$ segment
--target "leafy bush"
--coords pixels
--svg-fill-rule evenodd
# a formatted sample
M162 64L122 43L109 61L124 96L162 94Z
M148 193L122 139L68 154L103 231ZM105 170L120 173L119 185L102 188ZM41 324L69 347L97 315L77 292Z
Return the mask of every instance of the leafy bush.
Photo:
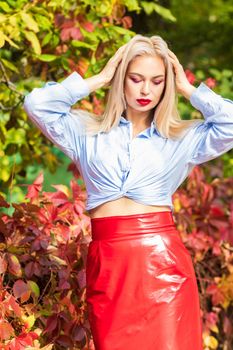
M174 19L169 10L153 2L142 2L138 0L130 0L123 2L107 0L103 2L99 0L95 1L89 0L82 1L70 0L63 1L57 0L34 1L22 0L2 0L0 4L0 101L0 169L0 193L4 194L27 176L27 167L33 164L48 168L53 173L60 162L50 148L51 144L32 123L28 122L27 116L22 107L24 96L34 88L43 86L44 82L49 80L60 81L73 71L77 71L84 77L88 77L99 72L115 51L135 34L130 28L132 27L132 18L125 14L127 10L138 14L143 11L149 14L154 11L170 21ZM91 97L80 102L80 107L96 113L102 113L104 92L100 90L93 93Z
M15 209L13 215L1 214L0 231L1 248L0 259L1 286L0 297L1 303L0 308L2 317L1 321L0 345L9 350L24 349L28 346L38 349L44 345L52 343L56 349L73 348L74 344L82 348L89 342L90 332L86 323L85 282L85 263L87 248L90 238L90 219L84 212L84 202L87 194L73 179L70 184L70 190L62 185L55 185L56 192L41 192L43 177L41 173L34 183L28 186L27 201L20 204L13 204ZM1 206L9 207L7 203L1 198Z
M206 182L205 173L201 167L196 166L191 173L183 186L174 194L173 198L175 206L175 212L176 224L184 243L189 250L192 256L198 283L202 314L203 324L203 341L205 350L219 349L223 348L229 350L233 348L233 326L232 322L233 302L233 178L220 179L218 178L213 179L210 183Z
M7 350L36 349L94 349L87 316L85 281L85 271L87 250L91 237L90 219L85 211L86 192L82 186L78 185L75 179L71 180L70 189L63 185L54 185L56 192L42 192L43 175L42 172L32 185L29 185L25 201L19 204L13 204L14 214L2 213L0 217L0 315L0 347ZM229 350L233 347L232 329L233 287L233 179L214 179L210 184L206 182L203 170L199 167L195 167L187 180L174 195L174 217L184 243L191 254L195 268L199 288L203 323L203 342L206 350L222 348ZM9 204L1 197L0 205L7 211Z

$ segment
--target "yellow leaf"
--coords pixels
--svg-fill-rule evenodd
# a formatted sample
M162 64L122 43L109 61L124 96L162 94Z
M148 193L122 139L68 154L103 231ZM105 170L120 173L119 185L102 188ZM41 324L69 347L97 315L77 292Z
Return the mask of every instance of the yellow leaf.
M14 15L13 15L9 17L9 22L13 27L17 27L18 21L17 22L17 17Z
M5 41L9 42L9 44L12 44L10 45L16 48L19 49L21 48L16 44L8 37L5 35L4 34Z
M218 341L215 337L211 336L207 335L209 336L207 336L204 338L204 342L205 346L209 347L211 349L217 349L218 345Z
M22 322L23 321L27 329L31 329L32 328L34 324L36 319L34 315L33 314L29 316L25 316L25 314L22 318Z
M7 18L6 15L0 14L0 23L3 24L3 23L6 19Z
M2 31L0 31L0 47L3 47L5 43L5 40L4 35Z
M210 328L213 332L218 333L219 333L219 329L218 329L217 325L212 325Z
M57 190L62 192L63 193L69 198L70 194L69 188L66 186L61 184L59 185L53 185L51 186L57 189Z
M174 201L174 210L176 213L180 211L181 207L180 200L177 198L175 198Z
M38 32L39 30L38 24L37 23L30 14L29 14L25 12L21 12L20 14L23 21L28 28L34 32Z
M1 177L0 178L5 182L7 182L10 177L10 171L6 169L2 169L1 172Z
M34 32L25 31L25 35L28 41L30 41L32 45L33 49L35 53L40 55L41 53L41 47L38 39Z

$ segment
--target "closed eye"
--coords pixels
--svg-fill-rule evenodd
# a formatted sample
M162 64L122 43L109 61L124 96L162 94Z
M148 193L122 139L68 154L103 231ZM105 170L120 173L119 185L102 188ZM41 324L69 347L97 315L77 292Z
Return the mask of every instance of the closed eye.
M158 85L164 81L162 80L154 82L152 82L156 85ZM142 80L138 80L131 78L132 81L136 83L142 82L140 81Z

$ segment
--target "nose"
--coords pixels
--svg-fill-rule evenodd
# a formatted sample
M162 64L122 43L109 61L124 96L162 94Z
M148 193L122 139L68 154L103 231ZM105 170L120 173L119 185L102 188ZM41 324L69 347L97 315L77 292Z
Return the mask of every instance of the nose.
M141 93L145 94L143 95L148 95L150 92L150 85L149 87L150 82L147 82L145 81L142 86L141 91Z

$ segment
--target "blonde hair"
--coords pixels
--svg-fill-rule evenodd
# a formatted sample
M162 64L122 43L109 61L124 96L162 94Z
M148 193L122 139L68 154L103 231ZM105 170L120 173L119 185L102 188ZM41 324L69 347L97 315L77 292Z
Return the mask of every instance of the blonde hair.
M179 138L183 136L189 128L203 120L200 119L188 120L182 120L177 109L177 97L175 85L175 78L172 65L168 57L168 47L165 41L159 36L154 36L148 37L138 34L136 34L127 44L123 54L121 63L118 65L111 83L111 87L108 91L105 111L101 116L97 116L92 113L85 111L79 113L74 110L72 111L78 114L83 121L86 127L85 129L87 134L93 135L102 132L108 132L119 124L122 115L126 108L126 103L124 95L124 82L127 69L131 61L138 56L152 55L153 56L157 55L162 58L165 66L166 76L165 88L160 101L154 109L154 114L153 119L157 129L161 135L166 138Z

